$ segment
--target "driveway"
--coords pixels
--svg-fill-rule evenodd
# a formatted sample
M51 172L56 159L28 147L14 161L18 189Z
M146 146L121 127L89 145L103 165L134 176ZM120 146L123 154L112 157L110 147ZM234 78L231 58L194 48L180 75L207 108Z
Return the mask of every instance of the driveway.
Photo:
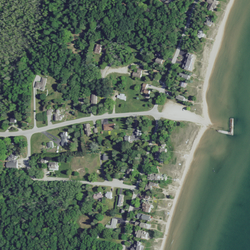
M109 74L113 73L126 74L131 74L128 71L128 66L116 68L108 67L109 66L105 67L102 71L101 69L101 74L102 78L104 78Z
M147 85L146 88L148 89L152 89L156 90L161 93L165 93L166 91L166 89L165 88L157 87L156 87L152 85Z
M59 146L60 146L61 139L45 131L46 132L42 132L45 136L54 142Z

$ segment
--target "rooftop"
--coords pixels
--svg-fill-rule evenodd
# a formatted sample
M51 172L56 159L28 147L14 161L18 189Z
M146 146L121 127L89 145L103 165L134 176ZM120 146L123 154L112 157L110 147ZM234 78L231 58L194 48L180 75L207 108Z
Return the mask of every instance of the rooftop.
M114 127L115 123L111 123L113 124L103 124L103 130L106 131L110 131L114 129Z
M68 144L68 140L69 136L68 137L68 132L62 132L60 135L61 139L61 143L60 141L61 146L66 146Z
M17 160L13 160L15 161L10 161L6 163L6 168L18 168L18 164Z
M92 93L90 98L91 100L91 104L97 104L98 100L97 96L93 94Z
M117 97L118 99L126 101L126 95L124 94L121 94L117 95Z
M49 171L58 171L59 169L59 167L58 162L49 162L48 165Z
M112 192L110 191L106 193L105 196L106 198L111 199L112 199Z
M138 230L136 233L136 237L139 238L148 240L149 238L149 233L145 231L141 230Z
M34 87L36 89L40 89L38 90L44 91L45 89L45 87L47 82L47 78L41 77L41 80L40 81L36 81Z
M106 225L106 229L107 228L113 229L117 227L116 226L118 221L116 218L112 218L111 220L111 224L110 225Z
M132 78L133 77L141 78L142 76L142 69L138 68L137 71L138 72L133 72L132 74Z
M95 200L102 198L103 198L103 196L101 192L98 193L93 195L93 199L97 199Z
M118 199L118 203L117 206L119 207L123 206L124 199L124 195L120 194Z
M186 58L182 66L185 70L192 72L194 68L194 63L196 58L194 54L187 53Z
M98 44L95 45L94 53L99 54L101 53L102 49L102 45Z

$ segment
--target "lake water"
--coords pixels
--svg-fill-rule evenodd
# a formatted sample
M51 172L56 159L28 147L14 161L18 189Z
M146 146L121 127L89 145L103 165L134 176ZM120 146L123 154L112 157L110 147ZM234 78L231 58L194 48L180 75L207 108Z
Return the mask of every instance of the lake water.
M170 231L170 236L165 250L245 250L250 249L250 45L250 0L236 0L228 20L222 46L210 82L210 86L207 97L210 115L214 127L227 130L229 126L229 117L235 117L235 137L219 134L211 129L206 132L202 139L187 177L177 206L176 211Z

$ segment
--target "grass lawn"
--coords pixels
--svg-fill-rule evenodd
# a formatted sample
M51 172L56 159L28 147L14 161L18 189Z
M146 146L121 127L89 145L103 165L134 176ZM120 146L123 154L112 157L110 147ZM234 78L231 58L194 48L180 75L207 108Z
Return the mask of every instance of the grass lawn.
M141 111L145 111L149 110L153 107L151 102L143 96L140 94L141 84L143 83L141 80L137 79L134 80L127 76L126 75L127 81L127 83L125 89L120 93L124 93L128 99L125 101L117 99L116 100L116 104L115 109L116 113L132 112ZM139 90L134 89L136 85L138 86Z
M43 127L44 127L48 125L48 123L46 122L41 121L37 121L36 123L37 127L40 127L38 128Z
M37 134L33 134L31 138L31 154L37 153L41 153L41 152L42 146L43 148L42 142L45 142L46 143L50 141L49 138L47 138L44 134L40 133L35 133Z
M77 222L80 227L81 228L86 229L91 227L90 222L90 220L88 216L83 215L82 214L79 218L78 222Z
M59 177L67 178L69 177L66 172L71 169L71 164L69 163L61 163L61 165L59 167L59 172L58 170L56 176Z
M91 174L92 173L97 172L97 171L100 167L99 154L87 154L86 156L82 157L76 157L72 159L71 163L72 167L72 171L76 171L79 172L79 176L82 177L87 173ZM98 178L97 181L105 181L98 174Z

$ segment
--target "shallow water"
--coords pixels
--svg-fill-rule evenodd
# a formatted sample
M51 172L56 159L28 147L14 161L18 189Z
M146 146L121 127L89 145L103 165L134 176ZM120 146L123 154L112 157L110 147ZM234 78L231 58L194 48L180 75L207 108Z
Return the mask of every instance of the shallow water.
M250 0L236 0L228 20L222 46L210 82L210 86L207 97L211 119L215 128L228 129L230 116L235 118L235 136L233 137L219 134L211 129L206 132L202 139L185 182L170 230L170 236L165 250L243 250L250 249L250 139L250 69Z

